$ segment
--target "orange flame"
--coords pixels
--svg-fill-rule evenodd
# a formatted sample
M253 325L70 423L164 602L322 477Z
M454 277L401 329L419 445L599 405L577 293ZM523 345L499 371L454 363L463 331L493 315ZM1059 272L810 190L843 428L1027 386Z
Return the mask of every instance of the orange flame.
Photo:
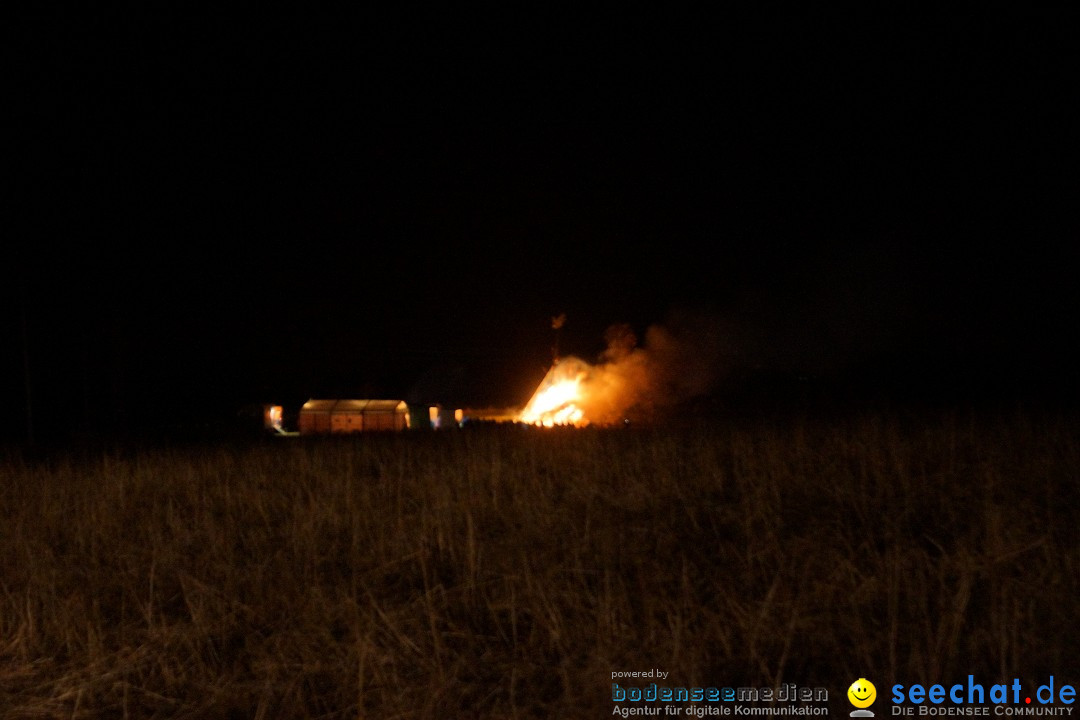
M582 406L590 366L577 358L567 357L557 362L549 371L519 416L519 422L546 427L560 425L569 425L583 427L590 423Z
M676 411L681 403L708 393L719 377L722 354L722 330L713 320L690 315L681 318L681 325L674 329L658 326L648 327L645 345L639 347L633 329L627 324L613 325L604 333L608 348L600 355L598 364L593 365L571 356L558 357L522 411L513 416L517 422L546 427L561 425L578 426L617 426L639 421L650 422ZM553 327L560 326L563 319L553 317Z

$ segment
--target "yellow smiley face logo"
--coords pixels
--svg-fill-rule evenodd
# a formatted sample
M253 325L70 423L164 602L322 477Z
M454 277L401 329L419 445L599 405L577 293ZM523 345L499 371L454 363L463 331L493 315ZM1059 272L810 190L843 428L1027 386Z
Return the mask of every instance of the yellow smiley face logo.
M876 689L874 685L863 677L851 684L847 692L850 703L857 708L865 708L871 705L876 698Z

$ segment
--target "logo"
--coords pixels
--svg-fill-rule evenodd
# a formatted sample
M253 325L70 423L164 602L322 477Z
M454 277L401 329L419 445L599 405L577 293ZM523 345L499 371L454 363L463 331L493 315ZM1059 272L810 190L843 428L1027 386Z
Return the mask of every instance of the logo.
M876 698L876 688L872 683L864 678L860 678L852 683L847 692L848 699L856 709L850 713L850 717L874 717L874 713L866 708L873 704Z

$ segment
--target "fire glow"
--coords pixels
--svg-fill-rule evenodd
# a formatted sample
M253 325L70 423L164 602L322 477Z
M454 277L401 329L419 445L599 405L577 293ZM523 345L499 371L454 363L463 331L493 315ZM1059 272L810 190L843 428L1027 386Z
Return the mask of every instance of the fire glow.
M632 406L640 411L641 391L648 384L639 366L633 363L620 364L608 363L592 365L572 355L556 361L537 388L532 397L518 416L517 421L526 424L544 427L566 426L583 427L590 425L613 425L627 420L626 414Z
M669 415L685 401L706 393L716 379L721 347L719 331L709 322L695 321L694 317L684 317L676 327L651 326L647 331L645 345L638 346L636 335L628 325L614 325L605 332L607 347L594 365L573 356L557 358L526 404L516 416L516 422L543 427L568 426L614 426L634 422L653 422L661 415Z
M581 404L584 400L585 384L590 368L586 363L571 357L557 362L549 371L519 416L519 422L547 427L553 427L557 425L570 425L582 427L590 423Z

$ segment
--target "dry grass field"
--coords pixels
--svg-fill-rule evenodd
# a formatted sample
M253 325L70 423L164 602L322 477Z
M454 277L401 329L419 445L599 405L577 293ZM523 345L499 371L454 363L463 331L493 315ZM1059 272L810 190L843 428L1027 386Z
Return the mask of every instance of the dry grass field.
M879 678L878 693L887 699L887 682L952 682L973 674L988 684L1017 677L1029 687L1078 668L1080 589L1080 446L1075 418L1054 415L937 413L728 421L648 428L542 430L517 426L315 439L295 438L47 453L30 459L10 450L0 468L0 716L11 718L609 718L612 671L662 668L676 685L828 687L834 715L850 711L843 693L856 677Z

